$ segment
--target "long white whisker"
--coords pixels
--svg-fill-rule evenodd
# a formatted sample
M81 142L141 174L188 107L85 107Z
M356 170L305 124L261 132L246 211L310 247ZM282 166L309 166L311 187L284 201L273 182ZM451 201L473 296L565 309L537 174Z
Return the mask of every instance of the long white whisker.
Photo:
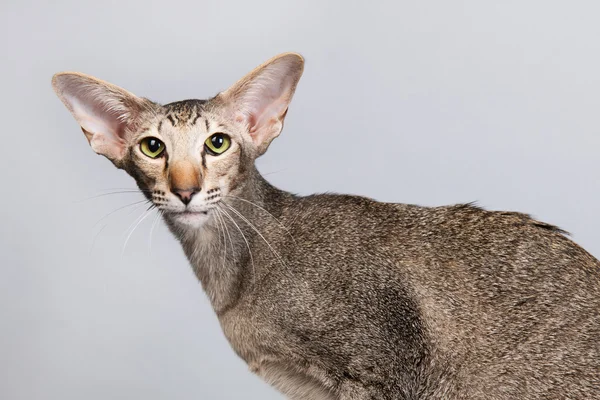
M100 218L92 227L91 229L93 229L102 221L117 212L126 208L131 207L137 205L132 211L133 212L141 207L150 200L143 200L136 202L120 207L114 210ZM107 223L103 224L97 233L95 234L91 244L89 254L92 255L95 244L98 238L103 231L108 225L108 221ZM128 215L132 213L130 212Z
M224 197L226 197L231 198L245 202L254 206L265 212L279 224L286 232L294 242L295 245L297 245L295 239L291 234L286 226L282 223L272 214L269 211L255 203L245 199L238 197L230 195L228 195Z
M90 257L93 253L93 251L95 244L95 243L100 234L108 224L104 224L96 234L95 234L91 244L89 253Z
M156 216L156 217L153 222L150 231L148 244L149 250L150 255L152 251L152 235L156 225L159 220L162 213L160 210L158 210Z
M138 222L140 220L147 214L147 211L145 211L141 213L143 214L138 215L134 220L127 228L123 233L123 235L127 234L127 232L129 232L131 228L135 226ZM137 210L140 207L136 207ZM130 215L131 213L127 214Z
M231 250L234 255L235 253L235 251L232 239L229 231L225 220L224 220L220 214L219 214L223 221L225 228L226 231L229 239L230 245Z
M132 190L130 191L120 191L105 193L93 196L79 200L74 201L74 203L80 203L86 201L88 201L94 199L111 195L122 194L143 194L138 190Z
M225 232L224 228L222 224L222 220L219 218L217 220L220 226L220 229L218 225L217 224L217 229L220 237L220 235L222 231L223 241L223 270L225 270L226 256L227 256L226 249L226 239ZM220 214L215 214L219 217L220 217Z
M226 250L226 242L227 238L225 236L225 231L229 239L230 247L233 255L235 252L233 245L233 242L226 222L222 215L222 213L218 212L220 210L216 209L215 210L217 211L216 215L219 219L221 224L222 224L224 235L224 240L225 256L227 255ZM224 269L225 267L225 257L224 259Z
M283 266L287 267L283 259L279 254L271 245L266 239L252 223L240 213L240 212L230 205L226 204L228 203L222 203L224 204L237 215L253 229L262 239L267 245L273 253L275 255L276 255L280 262L281 262Z
M251 263L253 271L253 285L255 285L255 278L256 272L252 254L249 244L243 232L239 226L228 212L217 205L217 209L221 212L222 212L231 220L238 230L242 236L242 237L245 242L248 249L251 261Z
M145 219L150 215L153 208L154 207L151 207L142 214L141 218L138 218L139 220L131 230L128 235L123 246L122 251L122 255L124 254L127 244L130 238L135 230L141 223Z
M266 176L274 174L288 170L290 168L286 168L278 170L262 174L262 176Z
M232 256L233 255L235 255L235 251L233 246L233 242L226 222L222 215L222 213L217 213L217 214L223 225L225 233L226 233L229 240L230 247ZM227 248L227 241L226 243L227 238L225 238L225 248Z
M99 223L103 220L117 212L123 209L139 204L140 205L133 210L134 211L143 206L143 204L150 202L150 200L142 200L135 202L118 208L110 212L104 216L99 219L92 227L92 229Z
M107 191L117 191L121 190L128 191L135 191L143 193L152 193L152 190L144 189L133 187L128 187L122 188L124 187L120 187L116 188L107 188L102 190Z

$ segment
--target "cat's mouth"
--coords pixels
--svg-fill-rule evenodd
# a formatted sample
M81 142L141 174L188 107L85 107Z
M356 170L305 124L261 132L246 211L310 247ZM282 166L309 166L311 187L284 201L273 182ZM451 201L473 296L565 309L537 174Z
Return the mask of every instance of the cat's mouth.
M172 219L176 222L183 225L196 228L201 226L208 220L208 216L209 210L191 211L193 210L185 210L178 212L173 212L169 213Z
M178 212L175 214L186 215L192 215L190 216L197 215L207 215L209 210L199 211L198 211L184 210L186 211Z

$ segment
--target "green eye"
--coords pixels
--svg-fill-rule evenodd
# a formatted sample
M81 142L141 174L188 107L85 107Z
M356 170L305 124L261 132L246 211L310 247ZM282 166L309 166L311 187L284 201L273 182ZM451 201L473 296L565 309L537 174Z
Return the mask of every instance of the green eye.
M216 133L208 138L205 142L205 147L208 152L213 155L219 155L223 153L230 147L231 143L230 137L222 133Z
M151 158L156 158L160 156L163 152L165 148L164 143L158 139L153 137L147 137L142 140L140 144L140 148L142 152L147 156Z

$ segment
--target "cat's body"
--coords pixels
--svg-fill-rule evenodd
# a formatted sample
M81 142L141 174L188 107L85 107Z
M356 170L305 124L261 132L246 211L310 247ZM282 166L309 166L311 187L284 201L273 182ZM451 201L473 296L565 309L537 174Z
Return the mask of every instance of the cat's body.
M253 162L281 130L289 101L301 72L301 58L289 54L271 60L225 92L206 102L192 101L160 106L105 83L79 74L61 74L54 79L55 89L82 127L94 149L131 174L149 200L163 212L165 222L180 241L219 318L223 331L236 353L247 362L251 370L291 398L323 400L416 399L600 399L600 263L553 226L538 222L523 214L485 211L471 204L431 208L409 205L380 203L366 198L331 194L299 197L271 187L258 173Z
M213 302L224 332L234 349L254 371L292 398L359 399L535 399L588 398L600 397L600 263L554 228L521 214L485 211L470 205L430 208L399 204L386 204L359 197L337 195L293 196L265 184L255 185L245 196L265 210L231 199L231 203L261 232L273 249L245 222L236 218L253 251L254 269L244 242L233 240L244 260L225 268L240 271L239 281L226 276L224 281L237 283L226 290L217 275L223 270L223 247L230 254L229 241L198 253L199 242L183 245L207 293L214 293ZM321 396L308 396L305 391L330 394ZM207 270L217 271L213 277L204 276ZM230 232L240 233L230 224Z

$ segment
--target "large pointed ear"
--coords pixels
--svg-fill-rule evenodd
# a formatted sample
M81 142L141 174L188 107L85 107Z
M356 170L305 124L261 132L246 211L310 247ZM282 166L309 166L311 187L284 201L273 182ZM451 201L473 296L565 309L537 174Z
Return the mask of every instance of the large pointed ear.
M255 69L224 92L217 96L224 102L231 117L245 125L255 147L257 157L264 153L271 141L280 134L288 107L303 71L304 61L303 57L294 53L284 53L273 58Z
M128 134L133 131L138 123L143 112L152 108L152 104L149 100L140 98L125 90L114 85L84 74L71 72L64 72L54 75L52 82L53 89L80 125L92 148L96 153L106 156L118 166L126 153Z

